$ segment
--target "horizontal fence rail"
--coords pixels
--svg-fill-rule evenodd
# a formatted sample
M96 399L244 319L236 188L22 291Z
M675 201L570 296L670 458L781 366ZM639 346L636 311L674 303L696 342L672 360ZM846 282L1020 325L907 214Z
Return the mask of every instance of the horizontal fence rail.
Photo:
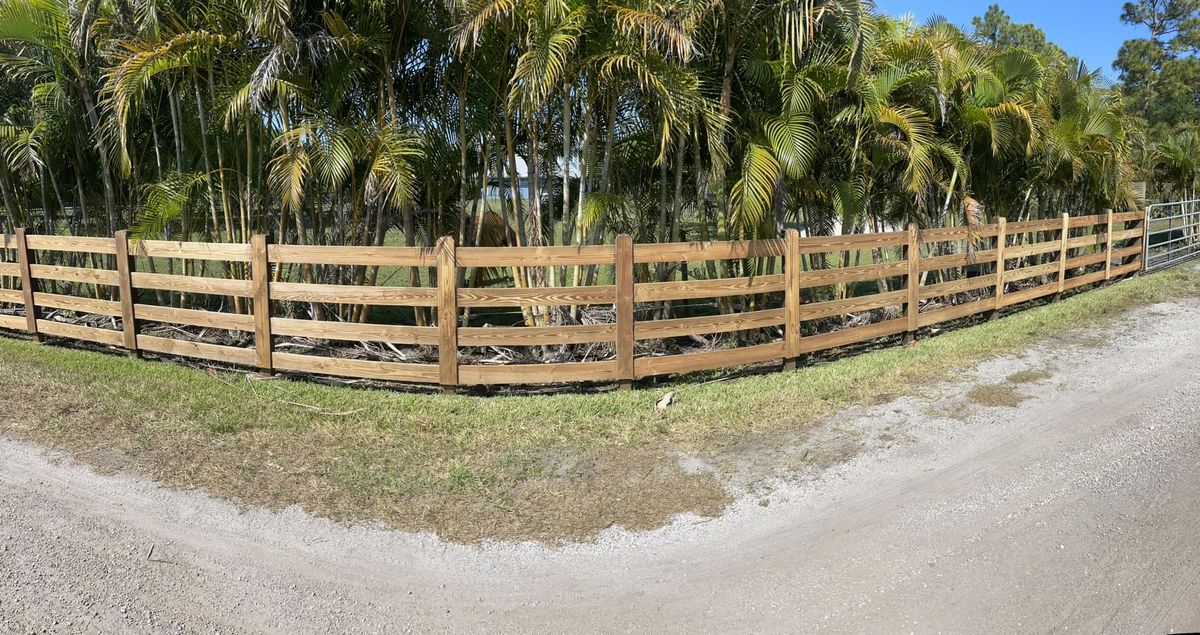
M802 237L793 229L776 239L636 245L624 234L613 245L565 247L457 247L451 238L441 238L433 248L275 245L259 234L247 245L129 239L123 230L111 238L26 235L24 229L0 237L0 309L0 328L24 331L40 341L45 336L75 339L128 350L202 359L256 368L266 374L282 371L456 387L473 385L613 382L625 388L642 378L773 362L793 369L802 356L893 336L912 342L920 329L978 314L996 315L1007 307L1135 273L1147 265L1146 214L1110 213L988 225L853 235ZM375 323L289 317L275 308L282 303L414 308L437 317L428 324ZM275 342L286 337L424 347L437 355L395 360L360 359L308 354ZM325 283L311 275L313 266L430 269L429 286L395 286ZM564 312L590 306L607 307L609 322L554 325L471 326L470 311ZM600 352L560 363L492 363L468 360L462 348L593 346ZM546 286L502 287L471 285L485 272L541 267L553 272ZM244 345L191 340L143 332L146 322L241 333ZM656 342L728 333L755 333L735 347L673 352L651 346ZM107 317L112 329L47 318L46 308ZM757 262L754 275L690 277L691 265L713 274L730 261ZM220 296L234 312L181 307L171 298ZM679 315L672 307L697 300L721 309L713 314ZM164 258L188 263L162 272ZM868 316L866 320L850 319L831 327L831 319ZM1191 228L1191 208L1180 214ZM285 279L283 269L299 273Z

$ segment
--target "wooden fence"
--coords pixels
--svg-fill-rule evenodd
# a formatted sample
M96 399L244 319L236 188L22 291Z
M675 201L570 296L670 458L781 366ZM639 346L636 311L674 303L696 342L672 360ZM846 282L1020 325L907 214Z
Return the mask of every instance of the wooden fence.
M433 248L270 245L265 236L255 235L249 245L144 240L131 243L124 231L111 238L28 235L22 230L4 236L0 270L0 306L24 307L24 315L0 315L0 327L34 335L77 339L125 349L210 360L256 368L265 373L281 371L439 385L448 390L464 385L582 382L616 382L623 387L647 377L778 361L790 369L806 354L902 334L911 342L920 328L1021 303L1137 272L1142 266L1143 213L1109 213L1098 215L987 225L969 230L963 227L807 238L790 229L784 238L748 241L635 245L624 234L609 246L460 248L444 237ZM280 280L277 269L289 265L424 267L436 273L436 285L424 287L329 284ZM272 314L279 302L426 307L432 315L456 317L427 326L301 319ZM462 270L541 267L566 268L611 265L612 284L526 288L469 287ZM551 307L574 307L605 304L614 308L612 323L551 326L461 326L463 309ZM436 347L438 364L351 359L286 352L273 343L276 336ZM463 363L461 347L578 345L607 344L603 359L537 364ZM750 330L767 336L743 346L677 354L638 353L639 343ZM141 333L138 323L155 322L253 333L253 347L230 346ZM658 319L636 319L636 310L703 298L719 302L736 297L763 298L738 310L682 318L657 310ZM242 297L241 312L202 310L141 302L162 292ZM759 276L689 279L687 263L753 259L772 264ZM228 275L220 277L136 270L137 257L220 263ZM119 330L46 319L40 312L47 308L112 317ZM832 318L865 312L884 316L880 321L834 330L820 328ZM53 286L116 288L90 297L48 291ZM86 267L44 263L51 251L96 265ZM683 275L656 282L655 268L681 265ZM863 289L874 293L814 294L818 289ZM847 255L872 254L872 264L855 264Z

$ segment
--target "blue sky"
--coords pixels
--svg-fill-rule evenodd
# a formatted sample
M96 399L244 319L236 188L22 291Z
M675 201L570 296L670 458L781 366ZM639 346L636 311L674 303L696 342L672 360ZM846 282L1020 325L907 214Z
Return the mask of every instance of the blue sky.
M1045 31L1049 40L1056 43L1070 54L1081 58L1092 68L1101 67L1110 77L1115 74L1111 66L1122 43L1128 39L1147 36L1145 30L1121 24L1119 17L1125 0L876 0L878 9L894 16L913 14L920 23L933 14L942 15L954 24L969 27L971 18L982 15L990 4L999 4L1016 23L1034 22Z

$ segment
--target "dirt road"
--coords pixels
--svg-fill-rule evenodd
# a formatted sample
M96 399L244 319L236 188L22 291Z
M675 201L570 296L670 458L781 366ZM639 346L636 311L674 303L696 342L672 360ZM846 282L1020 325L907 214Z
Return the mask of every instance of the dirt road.
M129 476L98 476L25 445L0 439L0 631L108 632L529 631L940 631L1200 631L1200 310L1200 303L1156 306L1102 333L1083 333L1048 343L1021 358L996 360L922 395L848 413L826 425L888 441L835 468L778 482L771 491L747 495L719 520L682 519L661 531L632 535L613 529L597 543L554 549L533 545L456 546L373 528L346 528L291 510L281 514L239 509L197 493L170 492ZM986 407L971 401L971 387L1001 382L1018 370L1028 374L1015 407Z

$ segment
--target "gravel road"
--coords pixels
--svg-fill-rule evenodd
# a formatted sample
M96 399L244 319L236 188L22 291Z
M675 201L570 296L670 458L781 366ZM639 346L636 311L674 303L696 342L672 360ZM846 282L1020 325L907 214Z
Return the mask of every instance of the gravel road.
M659 631L1048 631L1167 632L1200 628L1200 303L1157 305L1105 330L1051 341L1021 357L993 360L947 384L883 405L853 410L824 425L868 432L888 431L891 439L836 467L775 482L770 492L745 496L719 519L682 518L660 531L636 534L610 529L595 543L553 549L531 544L466 547L376 528L339 526L292 509L277 513L235 507L197 492L172 492L131 476L103 476L24 444L0 439L0 631L135 632ZM1050 377L1018 388L1029 398L1015 408L972 406L966 396L973 385L998 382L1022 369L1048 369Z

